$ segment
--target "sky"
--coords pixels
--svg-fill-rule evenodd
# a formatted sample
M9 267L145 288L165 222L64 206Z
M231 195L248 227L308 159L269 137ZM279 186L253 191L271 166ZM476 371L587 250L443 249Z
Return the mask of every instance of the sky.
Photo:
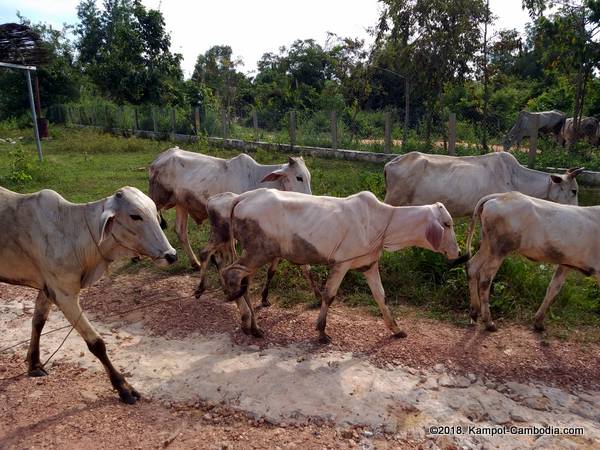
M305 0L301 2L288 0L221 0L217 1L193 0L141 0L148 8L159 9L164 13L167 30L171 33L172 51L184 55L183 68L186 78L191 75L197 56L215 45L231 45L235 57L241 57L244 63L241 71L251 74L256 70L256 63L265 52L276 52L282 46L289 46L294 40L311 38L321 44L325 43L328 31L344 37L361 37L371 42L366 28L375 26L380 10L379 2L375 0ZM0 23L17 21L16 11L35 22L46 22L59 28L65 23L77 23L76 8L79 0L2 0L0 7ZM495 29L514 28L523 31L528 18L527 13L521 9L522 0L489 0L493 14L497 17Z

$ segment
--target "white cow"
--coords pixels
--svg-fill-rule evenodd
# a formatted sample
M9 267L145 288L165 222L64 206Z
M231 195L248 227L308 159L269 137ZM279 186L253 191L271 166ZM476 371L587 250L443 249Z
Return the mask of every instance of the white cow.
M534 261L549 263L558 265L547 291L544 299L535 316L535 330L544 330L544 320L547 310L564 283L567 272L572 268L590 276L594 276L600 284L600 240L596 238L600 233L600 206L582 207L567 205L562 205L527 196L516 192L489 195L481 199L474 212L470 223L467 243L468 253L470 257L473 233L477 219L481 218L481 242L479 250L468 263L468 272L472 319L476 320L479 312L488 331L495 331L496 327L491 318L489 307L489 296L491 283L503 260L511 253L518 253Z
M288 163L276 165L263 165L256 163L248 154L241 154L228 160L182 150L176 147L161 152L151 165L149 171L149 195L155 202L159 211L176 207L176 232L193 266L197 268L202 267L189 244L187 229L188 214L199 226L207 217L206 206L209 198L213 195L225 192L241 193L261 187L273 188L311 194L311 176L302 158L289 157Z
M39 339L52 304L56 305L83 338L91 352L102 362L114 387L124 402L133 404L140 396L109 360L103 340L84 315L79 303L79 291L97 281L115 259L124 257L147 256L157 261L176 262L176 253L167 240L159 225L158 213L153 201L136 188L124 187L108 198L85 204L72 204L53 191L45 190L23 196L0 187L0 282L31 287L39 291L33 316L31 340L27 356L29 376L48 375L39 358Z
M492 193L518 191L528 195L564 204L577 204L578 185L575 178L584 168L571 169L565 174L551 174L526 168L519 163L514 156L505 152L490 153L482 156L474 156L458 157L411 152L397 157L385 165L384 172L386 188L385 203L396 206L430 204L438 201L443 203L453 217L467 216L472 214L474 207L481 198Z
M557 141L567 116L562 112L557 110L550 110L552 111L534 112L520 111L515 123L504 139L503 146L505 151L509 150L511 146L515 143L519 145L524 137L530 137L533 120L537 115L538 119L538 133L552 134Z
M393 207L380 202L371 192L363 192L344 198L313 196L291 192L283 192L271 189L260 189L239 195L225 194L210 200L212 208L222 220L215 221L211 218L214 233L221 235L223 239L236 239L242 244L243 252L240 258L222 271L222 283L230 301L235 299L242 314L242 330L255 335L262 334L255 321L247 290L250 279L257 269L277 258L284 258L296 264L323 264L331 268L323 293L317 327L322 342L328 342L329 338L325 332L327 312L347 271L353 269L363 272L373 295L383 315L386 326L398 337L405 336L392 317L387 307L379 273L378 262L383 250L394 251L410 246L417 246L445 254L448 258L457 258L459 251L454 232L452 218L442 204L414 207Z

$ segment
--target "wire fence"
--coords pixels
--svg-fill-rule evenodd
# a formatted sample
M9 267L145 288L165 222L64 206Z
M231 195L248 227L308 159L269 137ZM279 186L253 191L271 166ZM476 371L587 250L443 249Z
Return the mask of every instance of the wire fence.
M174 135L204 136L303 146L387 153L402 153L413 150L423 150L436 153L456 154L458 146L463 154L475 154L483 152L478 137L470 125L456 120L456 115L450 112L447 118L435 126L429 142L424 139L422 127L404 128L404 114L403 110L369 111L285 111L251 109L235 114L199 107L118 106L110 103L89 105L79 104L54 105L46 109L46 118L55 123L100 127L109 130L119 129L123 132L153 132L155 136L168 139ZM491 142L491 150L499 150L498 142Z

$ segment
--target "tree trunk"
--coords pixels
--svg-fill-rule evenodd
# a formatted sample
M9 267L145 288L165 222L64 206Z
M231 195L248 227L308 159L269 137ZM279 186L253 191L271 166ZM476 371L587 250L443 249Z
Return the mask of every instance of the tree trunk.
M408 132L410 113L410 83L408 78L405 74L405 105L404 124L403 131L402 148L405 149L408 143Z
M482 137L482 153L488 153L487 131L488 111L489 92L488 79L488 65L487 61L488 57L487 40L487 36L489 17L489 0L486 0L486 16L484 26L483 58L483 80L484 84L483 103Z

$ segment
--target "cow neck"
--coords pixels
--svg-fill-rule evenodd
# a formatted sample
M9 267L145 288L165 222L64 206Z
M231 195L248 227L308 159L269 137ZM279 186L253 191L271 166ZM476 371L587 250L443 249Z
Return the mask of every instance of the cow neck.
M102 259L107 265L113 262L113 259L107 258L100 248L98 241L99 237L97 239L92 230L92 228L89 223L88 212L93 208L98 208L101 204L101 209L99 214L99 218L104 210L104 200L99 201L86 203L84 209L84 218L90 237L96 248L98 253Z
M547 200L549 196L552 183L552 181L549 174L521 166L520 169L525 177L516 177L517 180L524 178L526 182L517 184L517 190L527 195L538 198Z
M423 246L422 240L418 240L402 238L397 241L391 241L386 242L386 235L388 235L388 229L390 226L395 213L399 211L409 212L406 218L402 218L399 228L403 236L410 236L415 235L414 231L420 219L420 211L427 206L406 206L404 207L393 207L392 212L385 230L382 241L382 249L390 251L395 251L410 246Z

